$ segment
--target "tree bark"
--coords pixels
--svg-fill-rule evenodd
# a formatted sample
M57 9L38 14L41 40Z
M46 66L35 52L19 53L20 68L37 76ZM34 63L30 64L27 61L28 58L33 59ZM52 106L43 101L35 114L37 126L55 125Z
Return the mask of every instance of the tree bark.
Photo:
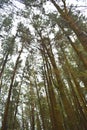
M87 33L82 30L81 29L76 23L73 18L74 17L72 17L67 13L63 11L60 7L55 1L56 0L50 0L56 8L61 15L63 19L64 18L65 19L69 26L75 33L77 37L86 51L87 51Z
M61 129L59 130L64 129L63 124L63 119L62 114L59 108L58 104L56 100L55 94L52 84L53 84L50 77L50 74L48 65L47 64L49 63L46 63L47 71L48 71L48 75L46 74L48 76L46 76L48 87L49 96L51 107L51 118L52 122L53 130L55 129L56 130Z
M6 54L4 62L3 62L0 74L0 79L1 79L4 69L8 59L9 53L7 51L7 54Z
M7 130L8 129L8 125L7 127L8 123L7 125L8 115L9 107L10 103L10 99L13 86L13 84L16 72L19 61L21 53L22 53L23 47L22 45L22 47L19 54L17 59L15 65L12 77L11 76L11 81L9 89L8 96L5 108L3 120L1 130Z
M69 64L65 54L63 50L63 48L61 48L61 49L63 53L64 58L66 61L66 63L69 69L68 71L71 71L69 72L72 77L73 82L74 81L76 88L75 94L77 90L77 97L78 99L81 112L84 118L84 121L86 122L87 120L87 110L86 103L83 96L78 82L77 81L75 75L74 77L74 72L72 70L70 65ZM86 123L85 124L86 130L87 128L87 127ZM73 89L75 89L74 87Z
M69 124L70 130L74 130L72 129L77 130L78 130L76 123L75 121L74 123L76 116L74 110L73 111L72 106L69 102L64 91L64 85L61 79L60 72L56 64L53 53L52 52L52 48L51 51L47 48L44 42L42 40L43 44L42 42L42 47L45 48L46 52L48 55L48 56L50 59L51 65L52 63L54 73L56 77L57 83L58 84L57 88L60 93L60 94L64 107L66 113L68 118L68 122ZM71 118L72 116L72 120Z
M67 36L66 32L60 24L58 23L59 26L63 32L64 36L65 35L69 42L69 45L70 43L72 47L78 56L79 58L82 62L85 68L87 69L87 57L84 56L83 51L82 53L76 45L77 44L73 42L69 36Z

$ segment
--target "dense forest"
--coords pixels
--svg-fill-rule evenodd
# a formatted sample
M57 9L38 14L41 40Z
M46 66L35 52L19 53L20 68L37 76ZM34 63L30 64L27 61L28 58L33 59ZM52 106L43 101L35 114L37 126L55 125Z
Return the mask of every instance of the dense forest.
M0 0L0 130L87 130L87 17L84 13L82 9L87 9L87 6L83 6L74 4L70 4L70 0ZM87 0L76 0L77 3L82 2L86 5Z

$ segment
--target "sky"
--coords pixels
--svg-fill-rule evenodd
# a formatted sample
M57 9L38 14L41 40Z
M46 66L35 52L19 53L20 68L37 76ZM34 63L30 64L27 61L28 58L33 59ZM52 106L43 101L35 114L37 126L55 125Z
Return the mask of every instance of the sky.
M66 0L67 4L69 5L73 4L74 6L78 5L76 6L81 6L76 8L83 11L82 12L82 13L87 16L87 0ZM25 7L24 4L20 3L20 0L11 0L14 5L17 5L15 6L21 9L23 9ZM53 7L52 4L49 2L47 2L47 3L44 7L46 11L56 10L55 9L54 5Z
M74 6L78 5L76 6L80 6L82 7L77 7L77 9L82 10L80 11L84 14L83 15L87 16L87 4L87 0L66 0L67 4L69 5L73 4ZM19 2L22 0L10 0L13 4L13 5L18 8L14 8L14 10L18 10L21 9L19 10L24 9L25 6L23 6L25 5ZM50 12L56 9L55 8L50 2L47 2L47 3L44 7L46 11L46 12ZM18 21L17 20L14 22L14 26L18 26L17 25ZM16 33L16 31L15 27L14 27L12 31L14 31L11 33ZM27 22L23 20L23 18L20 18L20 22L21 21ZM85 5L86 7L84 7ZM9 11L8 9L7 11ZM4 12L3 11L3 13L4 13ZM31 27L31 29L32 29L32 28Z
M72 4L72 5L77 6L75 5L79 6L81 6L76 8L80 10L81 10L84 15L87 16L87 0L66 0L68 6ZM49 12L56 9L55 8L50 2L47 2L47 5L45 5L45 10ZM85 8L85 6L86 6L86 7Z
M77 8L77 9L81 10L84 15L87 16L87 7L83 7L86 6L87 6L87 0L66 0L68 6L72 4L75 6L77 5L78 6L82 6ZM13 4L15 8L13 9L19 10L20 9L21 10L25 8L24 4L23 4L19 2L21 0L11 0L11 1ZM55 8L50 2L47 2L47 3L44 7L46 11L46 12L50 12L56 9ZM15 20L14 23L14 28L12 30L12 34L15 34L16 32L16 28L17 24L19 21L19 20ZM25 20L21 17L20 17L20 21L22 21L26 23L26 21L23 21ZM1 50L1 46L0 48ZM17 8L16 9L16 7L17 7ZM29 26L29 28L30 28L30 27ZM32 28L31 29L32 31Z

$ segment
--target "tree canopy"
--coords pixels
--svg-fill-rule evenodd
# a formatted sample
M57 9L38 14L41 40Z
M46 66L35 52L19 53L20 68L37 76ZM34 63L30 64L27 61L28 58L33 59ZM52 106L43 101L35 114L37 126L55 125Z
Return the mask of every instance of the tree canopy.
M0 0L0 17L1 15L0 24L0 80L0 130L87 130L87 16L82 12L81 8L78 9L80 1L77 6L75 3L71 4L69 0L13 0ZM86 1L83 0L84 7L82 8L87 9L85 5Z

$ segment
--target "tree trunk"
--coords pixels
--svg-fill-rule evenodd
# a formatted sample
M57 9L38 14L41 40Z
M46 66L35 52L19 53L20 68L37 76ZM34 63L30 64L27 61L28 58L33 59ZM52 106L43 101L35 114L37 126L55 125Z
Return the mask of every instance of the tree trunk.
M21 85L20 87L17 99L16 104L16 106L14 114L13 123L12 130L15 130L15 124L16 116L18 111L19 99L20 95Z
M8 51L5 57L5 60L3 62L0 74L0 79L1 79L4 69L8 59L9 54Z
M68 67L68 70L67 71L71 71L69 72L72 77L72 79L74 82L75 83L76 89L78 91L78 93L76 93L76 91L75 92L76 94L77 94L77 97L78 99L77 100L78 100L78 102L77 103L78 103L79 109L80 109L82 116L84 117L84 121L85 121L84 125L85 124L85 127L87 129L86 121L87 122L87 107L86 107L86 102L85 102L82 94L80 89L79 83L77 82L76 77L74 75L73 71L72 71L71 66L69 65L68 61L62 48L61 48L63 53L64 58L66 60L66 63ZM72 88L72 89L75 89L75 88ZM74 90L73 90L74 91ZM75 96L76 97L76 96ZM78 102L79 102L79 103Z
M35 104L31 103L32 106L31 107L32 111L31 109L31 130L35 130L35 120L34 109L34 105Z
M47 76L46 76L47 74L46 73L45 61L44 61L44 58L43 58L43 64L44 64L44 67L43 70L45 71L43 72L44 87L45 87L46 97L47 98L48 109L49 109L49 117L50 117L50 130L54 130L54 123L53 123L53 117L52 117L51 107L50 107L50 102L52 101L49 99L49 93L48 92ZM43 56L42 56L43 57Z
M67 36L66 32L60 24L58 23L59 26L69 41L69 43L70 43L72 47L75 51L79 58L83 63L84 66L87 70L87 57L84 56L83 51L82 53L76 45L76 43L73 43L73 42L69 36Z
M87 129L86 122L86 120L84 116L83 109L78 99L77 92L76 94L74 83L73 76L72 78L70 67L67 61L66 62L66 58L64 58L62 57L65 55L62 55L60 60L63 58L63 59L62 63L62 67L64 72L63 74L65 78L68 82L69 88L66 90L69 91L68 96L70 97L68 97L71 103L72 104L74 104L72 106L76 114L77 120L76 119L76 123L78 126L78 130L80 129L85 130ZM60 51L62 51L61 49Z
M58 85L57 88L60 93L60 94L64 107L66 113L68 118L68 122L69 124L70 130L74 130L72 129L77 130L78 130L75 120L77 119L75 119L76 117L74 110L73 110L71 105L68 100L64 91L64 85L61 79L60 72L57 67L54 57L54 56L52 52L52 48L51 51L48 49L47 48L45 45L45 43L42 43L42 45L45 49L47 53L49 58L50 58L50 61L53 67L53 70L55 74ZM72 116L72 120L71 118Z
M40 98L38 89L36 79L35 74L34 76L36 89L38 100L40 113L41 117L43 130L46 130L44 118L43 114L43 110L42 110Z
M16 72L19 61L21 53L22 53L23 47L23 45L16 61L14 69L13 74L11 78L11 81L9 89L8 96L5 108L3 120L1 130L7 130L7 128L8 126L7 127L8 123L7 125L8 115L9 107L10 103L10 99L13 86L13 84Z
M46 65L47 69L48 73L47 71L48 75L46 74L45 73L46 77L48 86L49 97L50 101L50 105L51 109L50 107L51 111L51 119L53 128L51 129L55 130L59 130L57 129L61 130L64 129L63 124L63 118L60 110L58 104L56 100L55 93L53 89L53 84L50 77L50 71L48 65L48 61L46 61Z
M16 106L14 114L13 125L13 130L15 130L15 123L16 117L18 110L18 108L20 97L21 88L24 75L24 72L25 68L24 68L21 81L19 88L19 92L17 97Z
M54 0L50 0L56 8L61 15L63 19L64 18L65 19L70 27L75 33L77 37L86 51L87 51L87 33L80 29L82 28L78 27L78 26L72 17L67 13L63 11L60 7Z

